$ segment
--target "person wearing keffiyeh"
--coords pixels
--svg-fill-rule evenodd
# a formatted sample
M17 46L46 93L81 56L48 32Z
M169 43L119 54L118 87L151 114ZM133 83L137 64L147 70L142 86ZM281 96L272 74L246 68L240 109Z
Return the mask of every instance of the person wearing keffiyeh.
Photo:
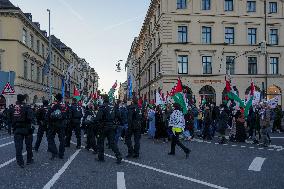
M177 145L183 149L186 155L186 158L188 158L191 151L181 143L179 139L179 135L184 131L185 125L185 120L182 111L180 111L180 105L175 103L174 106L174 110L170 117L169 126L172 127L173 135L171 143L171 149L170 153L167 154L171 155L175 155L175 146Z

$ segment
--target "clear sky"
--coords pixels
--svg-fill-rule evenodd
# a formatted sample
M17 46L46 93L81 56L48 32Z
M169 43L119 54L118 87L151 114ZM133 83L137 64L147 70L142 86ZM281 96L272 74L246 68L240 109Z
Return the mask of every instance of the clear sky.
M10 0L15 6L19 6L23 12L30 12L33 16L33 21L40 22L42 29L48 30L48 17L47 8L51 9L51 32L74 51L80 58L85 58L98 73L100 77L100 88L107 92L115 81L122 82L126 81L127 76L124 70L124 64L127 58L134 37L138 36L151 0ZM124 60L122 67L124 72L119 73L115 72L115 64L120 59Z

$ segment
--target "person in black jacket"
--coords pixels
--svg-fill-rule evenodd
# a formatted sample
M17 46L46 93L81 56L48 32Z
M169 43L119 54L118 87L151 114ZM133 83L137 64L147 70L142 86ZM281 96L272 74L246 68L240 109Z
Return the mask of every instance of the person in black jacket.
M43 101L43 106L37 111L36 115L39 127L38 129L37 138L34 148L34 149L37 153L40 146L43 136L45 132L47 133L48 124L47 115L49 107L48 106L48 101L46 100Z
M119 138L122 137L122 132L127 130L128 126L128 111L126 106L126 102L123 102L119 100L117 103L118 104L118 108L117 106L119 113L120 117L119 118L119 125L116 130L115 141L116 144L118 144Z
M86 108L85 113L83 118L83 122L86 127L87 135L87 140L85 149L89 151L91 147L93 150L95 155L97 152L97 146L96 139L97 129L97 125L96 116L98 112L98 107L96 106L95 108L94 105L91 103L90 102Z
M12 127L14 131L14 140L16 151L16 156L17 164L22 168L24 168L24 162L22 153L23 147L23 141L25 140L27 155L27 165L28 165L34 162L33 157L32 147L33 137L33 133L34 129L32 126L32 122L34 121L33 114L32 110L24 103L25 99L25 95L20 94L18 95L17 96L17 100L16 105L13 110L12 117Z
M73 101L71 106L70 109L70 125L67 126L66 133L65 143L65 147L70 147L70 143L72 135L72 131L75 130L75 134L77 139L77 144L76 148L79 149L81 148L81 130L80 126L81 122L81 117L82 119L83 115L82 107L79 106L76 98L73 98L72 101Z
M51 161L52 160L54 160L57 156L57 154L60 159L64 159L65 145L65 131L68 119L69 110L67 106L63 103L61 103L62 99L62 95L58 93L55 97L56 99L54 103L52 105L47 114L47 118L49 121L48 126L49 124L48 133L48 151L52 153ZM54 141L56 133L58 135L59 141L60 142L59 147L59 153Z
M126 132L126 142L128 149L128 153L127 158L132 158L130 157L137 158L139 157L140 146L141 130L142 112L140 108L138 106L138 101L136 97L134 97L132 103L133 104L128 107L128 128ZM134 138L134 149L133 147L131 138L133 134Z
M104 142L106 137L108 139L108 143L113 152L114 152L117 159L117 163L120 164L122 160L122 158L116 143L115 142L115 130L118 123L117 122L119 119L119 114L115 108L110 104L109 103L109 99L108 95L104 95L104 102L102 106L99 109L96 119L99 124L98 127L98 161L104 161Z

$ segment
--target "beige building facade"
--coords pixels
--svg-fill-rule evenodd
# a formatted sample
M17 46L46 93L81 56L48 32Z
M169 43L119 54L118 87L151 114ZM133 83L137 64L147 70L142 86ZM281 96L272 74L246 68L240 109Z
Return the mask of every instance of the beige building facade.
M16 72L15 85L14 87L16 94L26 94L28 103L40 103L44 99L49 99L48 94L49 89L48 78L43 72L43 67L47 60L48 54L49 41L46 31L42 31L39 23L33 22L31 13L23 13L20 8L14 6L7 0L1 0L0 11L0 70L5 72L12 71ZM93 90L93 84L95 89L97 89L98 76L94 69L91 69L90 65L85 60L80 58L73 52L71 48L67 46L54 36L52 36L51 70L52 80L52 94L61 93L62 77L65 78L68 69L71 65L75 65L70 78L70 82L65 84L65 92L66 98L72 97L74 88L75 85L84 95L89 95ZM4 96L5 98L9 98L10 103L15 103L16 99L16 96ZM89 80L95 78L93 82Z
M183 83L191 88L193 93L199 101L203 98L218 104L222 103L222 96L225 86L225 76L230 75L232 82L236 87L242 100L246 97L251 80L255 81L256 89L269 98L279 96L281 105L284 100L282 93L284 89L284 63L284 2L280 0L234 0L152 0L142 28L131 49L129 57L133 57L129 63L135 68L134 74L136 83L135 92L150 99L154 99L156 91L161 90L165 93L171 90L179 76ZM266 20L264 9L266 2Z

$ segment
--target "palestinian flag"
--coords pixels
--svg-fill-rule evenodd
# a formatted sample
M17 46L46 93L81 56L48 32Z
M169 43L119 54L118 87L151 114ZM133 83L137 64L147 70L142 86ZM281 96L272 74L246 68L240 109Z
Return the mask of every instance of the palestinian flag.
M251 79L250 93L249 94L248 100L246 104L244 113L246 118L247 118L248 114L249 114L249 110L252 106L253 102L255 89L254 83Z
M73 97L74 99L75 97L78 101L81 100L80 93L76 86L74 86Z
M179 77L177 85L173 88L170 94L175 102L176 103L178 103L181 107L184 114L186 114L188 112L185 98L183 94L182 85L182 83Z
M238 103L239 103L239 107L243 107L244 108L245 106L243 102L239 97L236 91L235 92L231 86L231 83L229 79L228 81L226 77L225 77L226 83L226 87L225 87L227 94L225 97L226 102L227 101L229 100L233 100Z

